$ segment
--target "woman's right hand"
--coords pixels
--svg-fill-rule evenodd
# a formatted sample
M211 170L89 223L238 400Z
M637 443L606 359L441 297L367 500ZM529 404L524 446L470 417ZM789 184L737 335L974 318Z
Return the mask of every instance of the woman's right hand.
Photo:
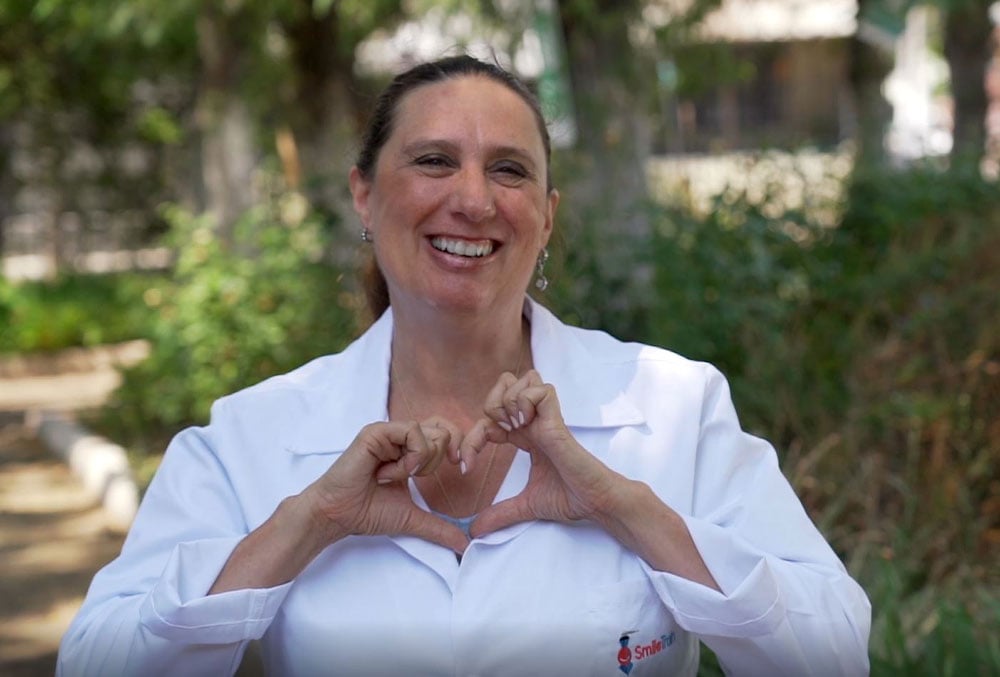
M323 475L299 494L285 499L269 519L249 534L236 546L210 590L212 594L241 589L268 588L291 581L327 546L348 535L412 535L462 553L468 544L466 535L455 526L416 506L411 499L407 481L411 476L430 474L446 457L453 463L459 463L458 448L462 434L449 422L437 418L422 422L383 422L371 424L362 429L350 446Z
M469 542L461 529L413 504L407 481L412 476L430 475L444 459L457 464L461 434L449 421L436 417L420 423L397 421L371 423L363 428L348 448L323 475L306 489L302 496L309 499L312 510L328 533L330 543L348 535L412 535L462 553Z

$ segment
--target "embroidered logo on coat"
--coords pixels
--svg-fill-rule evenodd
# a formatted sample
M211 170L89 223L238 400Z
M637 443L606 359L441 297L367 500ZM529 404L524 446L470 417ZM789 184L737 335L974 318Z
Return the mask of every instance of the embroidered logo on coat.
M672 645L675 640L675 633L664 634L648 643L644 644L637 644L634 648L630 647L630 636L638 632L638 630L630 630L622 633L619 639L620 648L617 655L620 670L626 675L630 674L636 662L657 654Z
M619 668L624 674L628 675L634 667L632 660L632 652L629 647L630 635L638 630L632 630L623 633L619 639L620 647L617 658L618 658Z

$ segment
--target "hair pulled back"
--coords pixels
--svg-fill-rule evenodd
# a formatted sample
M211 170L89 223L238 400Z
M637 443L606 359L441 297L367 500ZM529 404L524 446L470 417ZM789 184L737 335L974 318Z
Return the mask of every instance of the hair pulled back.
M538 99L524 83L514 75L496 64L482 61L468 55L457 55L419 64L397 75L378 97L362 139L362 144L355 164L362 177L369 181L374 179L379 154L393 131L400 102L408 93L420 87L453 78L472 76L485 77L506 87L518 95L533 113L543 142L546 164L546 185L548 190L552 189L550 168L551 141ZM378 317L389 307L389 294L385 280L373 256L366 262L362 275L362 282L368 307L374 319Z

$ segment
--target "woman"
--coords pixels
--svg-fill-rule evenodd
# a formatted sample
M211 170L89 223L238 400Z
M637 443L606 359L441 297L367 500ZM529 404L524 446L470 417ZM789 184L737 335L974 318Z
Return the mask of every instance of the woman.
M416 67L397 77L380 99L350 184L366 243L371 243L388 311L348 349L216 402L210 426L182 431L171 444L119 558L99 573L60 650L61 674L229 674L238 666L247 641L261 637L265 664L276 675L528 675L696 674L699 640L709 645L732 674L865 674L870 610L866 597L804 514L766 443L741 432L723 379L714 369L661 350L566 326L524 295L534 273L542 268L559 196L549 183L549 140L537 103L519 81L497 67L462 56Z

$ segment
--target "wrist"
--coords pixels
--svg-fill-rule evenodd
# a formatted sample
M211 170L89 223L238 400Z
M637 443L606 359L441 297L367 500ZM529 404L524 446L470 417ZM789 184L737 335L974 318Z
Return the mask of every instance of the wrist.
M330 545L348 535L347 531L328 517L320 501L311 491L307 490L299 494L287 497L280 503L276 514L286 521L289 528L301 538L300 546L313 557Z
M308 499L301 494L282 500L270 518L249 534L236 546L210 590L210 595L232 590L269 588L291 581L301 573L323 549L337 539L329 530L319 529Z
M719 591L721 590L702 558L681 515L659 498L648 485L640 481L623 478L620 487L612 493L615 497L609 504L611 508L600 515L596 521L626 548L641 558L655 570L671 573Z
M632 526L642 521L642 507L644 499L648 500L648 495L652 493L648 486L641 482L616 474L616 478L609 490L605 492L606 501L593 512L590 519L612 534L618 535L631 530Z

